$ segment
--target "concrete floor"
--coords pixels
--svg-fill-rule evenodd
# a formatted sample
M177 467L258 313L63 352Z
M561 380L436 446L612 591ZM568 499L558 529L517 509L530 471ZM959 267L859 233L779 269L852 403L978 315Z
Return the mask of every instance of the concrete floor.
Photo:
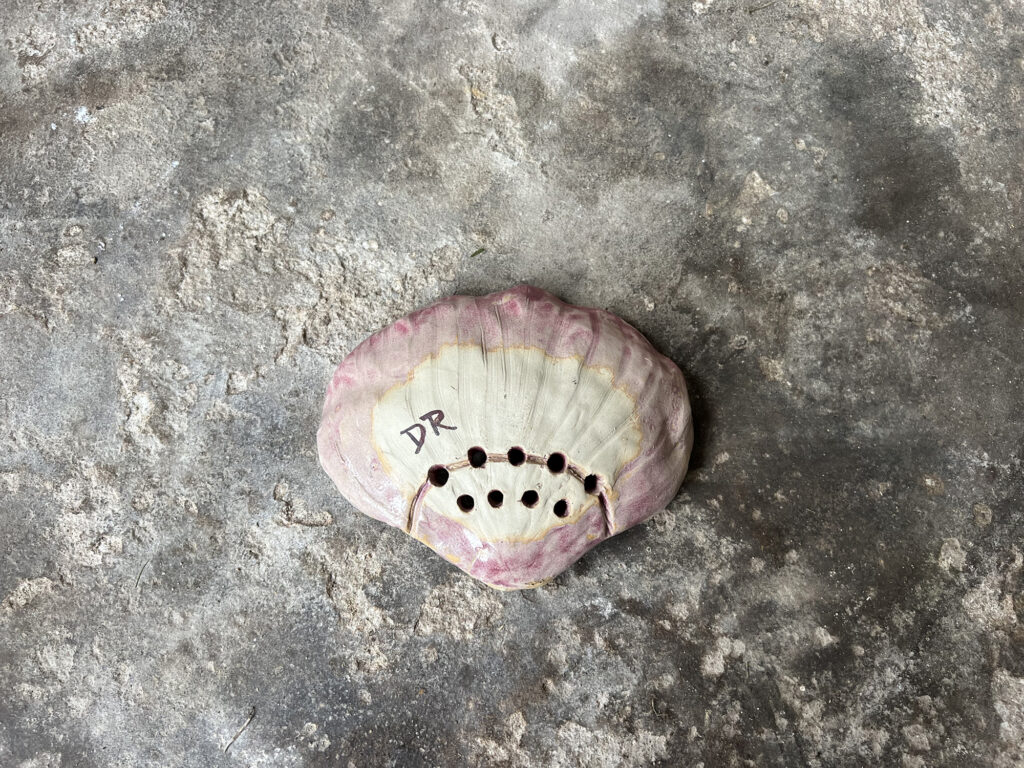
M1024 8L1018 0L764 0L528 2L298 0L292 3L0 0L0 765L27 768L118 766L1024 766L1024 252ZM682 494L652 521L600 546L548 587L501 594L473 582L417 542L352 510L317 465L314 436L331 370L365 335L444 294L484 292L530 282L573 302L614 310L685 370L695 406L696 450Z

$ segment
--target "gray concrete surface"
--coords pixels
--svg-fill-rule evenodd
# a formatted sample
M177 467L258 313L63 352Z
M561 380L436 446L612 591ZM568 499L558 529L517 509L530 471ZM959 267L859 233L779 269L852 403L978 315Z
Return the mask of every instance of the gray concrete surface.
M1024 8L1018 0L764 0L528 2L299 0L291 3L0 0L0 766L122 766L1024 766L1024 417L1024 252ZM637 326L687 373L696 407L697 448L684 490L664 514L594 551L548 588L500 594L475 584L407 536L354 513L318 468L313 437L331 369L366 334L439 296L531 282L574 302L610 308Z

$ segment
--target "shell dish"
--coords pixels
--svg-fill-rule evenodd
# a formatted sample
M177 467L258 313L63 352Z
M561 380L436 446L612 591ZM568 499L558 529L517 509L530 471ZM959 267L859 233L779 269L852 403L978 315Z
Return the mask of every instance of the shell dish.
M474 577L498 589L532 588L558 575L598 543L649 518L672 500L682 482L693 442L691 411L682 372L632 327L608 311L573 306L536 287L520 286L482 297L451 296L395 322L361 343L336 369L328 390L317 440L321 464L347 499L362 512L407 532Z

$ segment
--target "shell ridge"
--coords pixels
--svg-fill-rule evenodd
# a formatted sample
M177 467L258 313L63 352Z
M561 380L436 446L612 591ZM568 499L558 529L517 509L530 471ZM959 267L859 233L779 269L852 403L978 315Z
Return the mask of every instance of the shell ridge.
M417 410L413 401L413 391L410 387L405 389L405 398L406 412L415 418L419 418L420 414L416 412ZM411 475L415 469L414 459L415 453L412 458L408 458L406 454L401 454L397 457L392 458L408 470ZM414 336L410 333L402 337L407 353L407 358L416 353L413 344ZM412 524L411 519L414 510L413 506L416 501L416 494L414 494L412 500L406 503L411 506L409 510L410 524L410 529Z
M321 451L321 463L337 486L339 477L355 477L358 489L364 497L361 504L353 503L358 509L374 509L372 502L374 495L359 476L359 472L355 471L354 463L343 452L341 446L341 428L336 422L330 421L322 427L323 440L327 447L327 451ZM327 467L323 457L323 452L336 459L340 467L348 471L347 476L340 472L335 472ZM386 519L375 515L370 515L379 519ZM318 430L318 441L321 432Z
M534 302L533 298L527 293L526 298L527 304L524 310L525 326L523 337L523 341L524 345L528 344L533 334L533 316L534 312L533 308ZM527 414L523 422L523 439L527 438L529 432L528 425L532 426L534 409L532 407ZM523 387L526 373L526 363L525 360L520 363L520 370L519 385ZM534 401L534 407L536 404L536 395Z
M434 397L434 402L438 404L442 403L440 381L439 377L440 371L440 366L436 364L431 366L432 372L432 389ZM439 350L441 345L440 332L440 324L434 324L433 329L433 352L431 357L436 359L437 355L437 350Z
M508 365L508 347L506 341L505 327L500 304L493 304L492 309L496 317L499 336L499 341L501 352L502 378L502 392L503 398L507 398L509 388Z
M646 405L655 392L660 391L660 386L664 380L664 369L657 364L656 360L652 358L647 358L647 370L643 380L643 386L640 388L637 399L637 408L638 412L643 412L642 406Z
M677 401L680 417L677 425L671 420L659 421L653 430L649 430L654 446L662 445L661 441L665 440L674 444L684 439L688 426L692 431L692 419L688 399L685 395L685 383L680 372L673 376L673 372L655 360L651 360L651 369L646 379L638 401L638 405L645 404L653 397L653 393L663 388L667 379L673 386L670 395Z
M628 361L632 357L629 349L623 344L617 363L609 368L612 380L612 387L605 389L594 412L602 408L614 390L623 390L628 392L632 390L618 373L625 369ZM616 316L609 312L594 309L590 316L592 322L610 318L618 320ZM630 397L634 402L634 413L639 410L638 405L640 394ZM630 327L625 326L630 330L635 330ZM620 329L616 325L616 331Z
M408 518L406 532L413 537L417 537L417 530L420 516L420 510L422 506L424 497L429 489L429 482L425 481L418 489L411 502L409 508Z
M583 388L581 385L582 379L582 374L585 368L585 364L581 361L576 373L576 386L573 387L568 398L560 405L561 416L557 422L549 422L550 427L546 436L549 443L554 444L555 439L560 433L567 420L572 413L572 407L579 394ZM569 449L559 445L559 448L570 455L573 455ZM575 444L576 440L572 442Z
M507 341L504 321L501 309L501 305L495 304L492 307L497 323L499 334L499 342L502 353L501 359L504 385L507 390L508 378L507 372L508 368L507 351Z
M604 390L594 409L594 412L600 412L603 408L612 393L612 389L609 388ZM601 454L602 451L598 451L593 458ZM606 440L601 441L606 443Z
M481 402L485 404L490 403L491 383L491 378L489 374L489 354L487 340L487 331L485 323L485 313L482 299L476 298L474 302L474 317L477 321L479 332L479 343L481 351L483 367L483 390ZM481 442L490 443L490 436L494 434L494 418L496 409L484 406L484 415L483 434L487 439ZM495 448L488 444L483 444L484 451L490 451Z
M547 383L549 371L549 366L541 366L540 376L534 378L534 392L533 403L529 410L529 419L528 424L524 432L532 436L530 440L531 446L542 446L543 442L538 433L543 424L538 427L537 422L537 414L541 393ZM553 323L548 325L549 330L548 337L540 348L546 356L551 346L551 342L555 337L556 328ZM538 308L543 306L542 302L536 302Z
M637 422L636 415L638 411L638 397L633 397L633 408L630 414L625 418L613 429L605 434L601 440L601 446L592 457L592 461L597 464L597 458L605 454L608 450L615 445L614 439L623 433L627 425ZM617 382L616 372L623 370L631 356L629 349L625 344L620 348L618 364L612 369L612 386L604 390L595 411L602 410L615 387L624 385ZM624 463L618 463L615 468L613 477L608 478L609 485L614 487L624 467ZM644 436L643 424L639 423L641 435L641 445L643 444ZM596 319L598 310L594 311L590 318ZM605 316L616 318L610 313L604 312Z
M633 411L619 422L613 430L609 432L603 441L600 449L594 454L595 460L599 456L604 455L608 450L616 445L616 441L628 428L636 423L636 413ZM617 465L615 477L610 479L613 487L617 484L620 477L623 473L637 458L632 456L630 459ZM641 423L640 428L642 434L644 434L643 427Z
M650 507L649 513L641 515L630 514L630 519L622 529L628 528L647 519L672 501L678 493L685 478L685 470L692 448L692 438L693 432L692 419L688 418L678 441L666 430L661 431L653 446L671 445L669 455L684 469L675 482L670 482L671 478L666 475L657 486L652 487L649 483L623 500L629 514L638 503L643 507ZM655 454L636 457L623 469L622 481L628 485L628 481L635 475L643 474ZM657 499L658 504L643 503L644 499L652 496Z
M372 503L374 496L369 487L361 480L357 480L358 489L364 494L367 503L365 508L371 509L375 508ZM338 448L335 448L335 452L342 467L348 470L350 476L357 474L354 471L354 464L342 454ZM362 505L356 504L352 504L358 508L363 509Z
M581 356L576 376L577 384L567 404L571 405L583 389L582 384L584 374L590 376L590 366L587 364L598 344L599 338L595 324L595 316L589 312L587 316L590 322L591 336L586 353ZM566 450L569 456L576 457L576 448L583 436L589 432L594 422L593 418L586 420L583 428L574 430L573 437ZM569 413L569 408L567 407L556 432L562 428ZM601 403L605 400L611 391L606 389L602 396ZM597 413L598 409L592 409L591 414Z
M464 396L464 389L460 384L461 379L459 375L462 368L463 347L462 349L460 328L461 324L457 321L455 325L456 357L456 375L454 378L454 383L456 391L456 400L460 417L468 412L465 407ZM463 313L460 306L458 313L460 320Z
M617 533L615 520L614 509L606 491L602 490L599 495L599 502L601 505L605 520L606 536L611 537Z
M541 366L542 374L534 393L534 401L531 409L530 432L536 430L537 438L533 443L539 447L550 445L553 434L549 427L549 423L545 421L537 425L536 420L538 405L541 395L548 381L550 366ZM558 322L549 324L550 331L542 348L544 354L553 357L548 351L553 348L553 340L558 338L564 324L564 313L559 312Z

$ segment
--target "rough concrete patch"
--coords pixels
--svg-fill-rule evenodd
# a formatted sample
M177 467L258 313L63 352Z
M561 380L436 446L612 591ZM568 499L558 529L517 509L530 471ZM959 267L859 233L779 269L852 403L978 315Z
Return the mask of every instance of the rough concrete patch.
M24 608L42 597L51 593L55 583L47 577L37 577L39 578L21 580L7 595L1 604L6 611L11 612Z
M765 201L774 196L776 192L756 170L748 173L744 180L737 203L737 211L749 212L758 204Z
M259 283L248 285L237 277L232 282L233 288L225 292L215 290L223 281L215 277L217 270L229 271L247 265L244 275L258 280L260 276L272 272L288 227L288 220L272 210L266 197L256 189L247 188L236 192L217 190L204 196L196 205L192 226L193 236L189 238L181 252L181 279L176 293L185 307L196 309L209 306L212 299L219 298L243 307L250 307L258 298Z
M962 607L969 618L987 629L1004 628L1015 625L1017 621L1013 594L1002 589L1003 579L1002 574L992 573L987 576L982 583L965 594L962 600Z
M62 753L48 752L41 752L33 757L23 761L18 764L18 768L58 768L62 765L63 757Z
M310 509L305 500L299 497L293 496L289 490L288 484L280 480L275 486L273 493L274 499L282 503L282 521L289 525L293 524L312 527L320 527L329 525L334 521L331 515L326 509Z
M1012 761L1024 759L1024 706L1024 679L1013 676L1003 669L997 669L993 677L992 690L995 711L1000 718L999 736L1006 746L1000 755L1000 765L1020 764Z
M920 724L914 724L902 728L903 735L909 749L915 752L926 752L930 750L931 746L929 741L927 728Z
M59 684L65 683L70 679L72 670L74 666L77 649L73 646L65 643L42 646L37 652L36 657L39 670L43 677Z
M939 566L947 571L951 570L962 571L966 563L966 554L962 548L958 539L954 538L950 538L943 541L939 554L938 559Z
M704 676L713 678L719 676L725 671L727 658L740 658L745 650L745 644L741 641L719 636L715 641L714 647L708 653L703 656L701 663L701 671Z
M557 746L552 754L550 765L559 768L638 768L651 765L668 756L667 745L671 734L658 734L643 730L633 734L620 734L609 731L589 729L571 721L559 727L557 735Z
M380 608L372 604L365 594L364 586L381 573L381 566L374 552L357 550L338 555L318 547L309 554L321 569L326 581L326 593L336 610L345 630L367 636L385 625L386 618Z
M528 768L532 765L530 754L520 746L527 729L527 724L523 713L518 711L510 715L504 725L504 733L500 742L489 738L478 738L474 748L471 753L471 762L482 766L487 765L499 765L511 768Z
M492 590L465 576L459 575L448 583L437 586L427 596L415 625L415 633L421 635L441 635L460 640L471 640L479 633L487 632L502 620L503 606Z

